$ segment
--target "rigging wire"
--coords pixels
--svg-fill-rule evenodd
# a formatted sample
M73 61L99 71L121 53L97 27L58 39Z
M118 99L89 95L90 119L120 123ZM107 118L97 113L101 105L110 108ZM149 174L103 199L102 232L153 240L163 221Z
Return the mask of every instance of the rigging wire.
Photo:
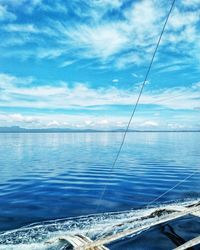
M136 100L136 102L133 108L133 110L129 119L125 130L118 150L110 169L110 173L112 173L120 154L125 141L126 136L133 118L140 100L145 85L151 69L156 54L162 38L164 32L169 18L174 6L176 0L173 0L169 11L167 15L162 29L157 42L151 59L149 65L143 82L140 89L139 94ZM105 184L105 185L99 199L97 203L96 212L98 212L100 207L101 202L104 196L108 186L108 184Z
M161 194L151 201L147 203L147 208L151 207L149 206L151 205L157 201L165 195L177 187L182 184L193 176L197 174L199 171L200 173L200 170L198 169L192 172L192 173L187 176L182 180L178 182L173 186Z

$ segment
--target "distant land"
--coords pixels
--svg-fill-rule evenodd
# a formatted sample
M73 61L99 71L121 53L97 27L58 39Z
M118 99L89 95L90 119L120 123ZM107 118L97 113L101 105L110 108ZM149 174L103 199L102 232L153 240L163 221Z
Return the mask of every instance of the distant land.
M106 132L123 132L126 130L124 129L80 129L62 128L22 128L18 126L13 126L9 127L0 127L0 133L87 133ZM131 129L127 131L130 132L200 132L200 128L199 130L135 130Z

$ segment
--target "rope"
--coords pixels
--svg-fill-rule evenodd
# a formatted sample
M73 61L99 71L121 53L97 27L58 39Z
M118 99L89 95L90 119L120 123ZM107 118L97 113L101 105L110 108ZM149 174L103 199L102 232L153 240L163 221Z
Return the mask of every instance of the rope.
M193 176L199 172L200 170L198 170L200 169L196 170L182 180L178 182L173 186L154 199L147 204L147 208L149 208L150 205L154 203L162 197L177 187Z
M173 0L165 21L157 42L151 59L149 65L143 82L138 96L129 120L123 135L122 140L121 142L115 158L114 159L113 164L112 164L110 169L110 173L112 173L120 154L125 141L126 136L133 118L140 100L141 96L143 92L144 87L148 78L152 65L159 46L164 32L169 18L174 6L176 0ZM107 189L108 184L105 184L105 185L99 199L97 203L97 206L95 211L98 212L100 207L101 202Z

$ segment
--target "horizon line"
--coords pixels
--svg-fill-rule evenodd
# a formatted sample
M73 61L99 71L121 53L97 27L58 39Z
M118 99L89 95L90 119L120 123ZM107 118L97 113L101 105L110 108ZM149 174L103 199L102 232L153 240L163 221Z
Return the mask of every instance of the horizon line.
M88 133L95 133L100 132L98 133L107 132L112 132L114 133L119 132L123 132L126 130L123 128L116 129L118 128L112 129L96 129L84 128L80 129L74 128L24 128L17 126L12 126L10 127L0 127L0 133L73 133L79 133L83 132ZM178 129L174 130L164 129L157 130L151 129L142 129L144 130L138 129L130 129L126 132L200 132L200 129Z

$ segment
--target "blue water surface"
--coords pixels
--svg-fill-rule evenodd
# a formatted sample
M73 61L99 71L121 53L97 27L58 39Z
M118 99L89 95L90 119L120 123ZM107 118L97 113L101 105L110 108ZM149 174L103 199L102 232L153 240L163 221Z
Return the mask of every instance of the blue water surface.
M52 219L90 214L96 212L98 207L98 212L128 210L134 208L143 207L167 190L199 169L200 165L200 133L189 132L185 133L178 132L170 133L165 132L128 133L119 160L111 173L110 168L118 150L123 134L119 133L26 133L0 133L0 231L12 229L34 222ZM159 199L159 203L175 200L200 197L200 176L198 172ZM100 196L106 184L107 189L103 198L99 203Z

